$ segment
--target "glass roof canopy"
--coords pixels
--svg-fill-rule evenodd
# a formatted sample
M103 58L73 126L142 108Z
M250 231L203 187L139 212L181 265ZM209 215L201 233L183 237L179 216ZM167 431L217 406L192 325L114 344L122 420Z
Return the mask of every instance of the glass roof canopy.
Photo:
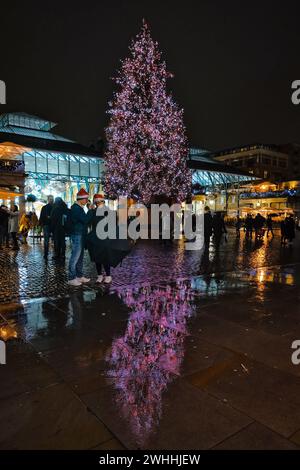
M192 173L192 184L201 186L203 189L210 190L216 190L225 189L230 186L243 184L258 180L258 178L252 175L240 172L235 168L233 172L231 167L226 167L213 159L209 150L192 147L189 152L189 162L191 163Z
M73 142L73 141L64 137L55 134L50 132L46 132L42 130L27 128L23 128L15 126L6 126L2 128L0 125L0 132L2 132L30 137L40 138L50 140L60 141L67 142Z
M97 182L101 179L103 170L103 163L101 159L92 157L73 154L62 153L41 151L34 149L30 149L25 151L22 155L25 166L25 170L31 178L64 180L75 181L82 181Z
M0 143L0 154L1 158L19 160L23 161L25 165L25 173L32 178L52 180L74 181L85 182L98 182L102 180L103 166L103 159L88 149L73 141L51 132L52 128L56 126L56 123L42 119L36 116L29 115L25 113L7 113L0 116L0 131L2 138L7 135L7 141ZM22 146L15 143L21 142ZM14 140L16 135L16 142Z
M56 126L56 123L40 118L36 116L29 115L25 113L6 113L1 115L0 116L0 132L19 135L28 137L32 137L58 141L69 142L75 142L73 141L49 131Z
M194 170L192 177L192 184L198 184L203 187L207 189L220 189L221 186L225 188L234 184L246 183L257 180L257 178L251 176L227 173L214 171L198 170Z
M56 126L56 123L41 118L36 116L30 115L26 113L20 112L13 113L5 113L0 116L0 127L15 126L22 128L35 129L40 130L46 132Z

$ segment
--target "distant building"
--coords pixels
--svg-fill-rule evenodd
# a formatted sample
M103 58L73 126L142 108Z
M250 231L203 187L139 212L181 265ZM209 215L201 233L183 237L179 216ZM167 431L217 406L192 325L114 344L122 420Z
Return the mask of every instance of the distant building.
M239 194L243 187L249 184L255 184L259 181L258 177L241 169L229 166L215 160L212 153L206 149L192 147L189 149L188 166L192 171L192 183L193 203L195 210L202 208L207 204L212 210L230 213L234 216L239 212Z
M226 149L212 153L211 157L219 162L229 166L243 170L261 179L270 181L271 182L279 182L288 180L294 178L294 158L283 146L263 144L258 144L248 145Z

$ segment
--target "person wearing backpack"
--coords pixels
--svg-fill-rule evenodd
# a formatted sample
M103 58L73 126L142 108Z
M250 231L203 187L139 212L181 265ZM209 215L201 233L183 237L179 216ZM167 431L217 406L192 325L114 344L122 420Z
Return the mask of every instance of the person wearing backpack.
M84 211L84 207L88 201L89 195L82 187L77 194L77 199L71 208L71 235L72 251L69 264L69 279L68 284L75 287L79 286L90 281L91 280L83 276L83 264L85 241L87 233L87 229L90 222L91 216Z

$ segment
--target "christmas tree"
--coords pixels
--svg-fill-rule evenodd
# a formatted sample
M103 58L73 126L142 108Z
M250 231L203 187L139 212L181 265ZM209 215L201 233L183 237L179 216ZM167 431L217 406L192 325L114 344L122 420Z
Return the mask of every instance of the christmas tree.
M188 149L183 120L183 110L179 109L172 97L167 91L166 84L168 78L172 76L166 69L166 63L162 61L157 42L153 41L148 26L144 20L141 32L137 35L130 48L130 56L123 61L119 72L115 80L119 88L109 106L110 121L109 126L106 130L107 143L106 160L106 175L105 190L110 197L116 197L125 196L136 199L147 204L154 201L156 197L164 197L176 202L184 201L190 191L191 183L191 175L186 165L186 161Z

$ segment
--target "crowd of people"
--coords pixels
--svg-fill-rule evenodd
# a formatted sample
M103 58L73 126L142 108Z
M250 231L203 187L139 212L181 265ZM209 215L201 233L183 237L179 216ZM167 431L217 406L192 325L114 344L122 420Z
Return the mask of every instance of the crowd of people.
M60 196L54 199L50 194L47 204L42 207L39 222L44 235L44 258L48 261L49 251L49 243L51 238L53 239L54 249L54 259L64 261L66 249L66 236L70 236L72 246L72 250L69 265L69 285L76 287L89 282L91 280L83 275L83 265L84 251L87 241L88 227L90 226L92 230L95 225L94 221L97 206L100 204L100 200L104 205L104 198L100 195L95 195L93 203L87 212L83 209L89 202L89 195L83 188L78 192L76 201L69 210L67 206ZM96 264L98 275L97 282L103 282L109 284L112 279L110 275L110 266L106 265L104 266L97 260ZM102 275L102 267L105 271L105 276Z
M11 248L14 250L19 250L19 240L23 244L27 244L28 235L30 230L35 229L37 234L41 237L41 228L37 217L34 211L31 211L20 216L19 208L16 204L12 204L10 208L4 205L0 205L0 248L5 247L10 248L10 242L12 242Z
M17 205L12 204L10 208L4 205L1 205L0 210L0 249L4 246L9 247L10 245L10 240L12 240L12 250L19 250L18 238L19 228L19 219L20 213Z
M109 284L112 282L111 267L116 267L130 251L131 245L129 241L125 240L103 240L98 237L96 233L96 228L99 222L104 216L97 215L97 208L105 205L105 200L103 195L99 194L94 195L92 205L89 201L89 194L82 188L77 194L76 202L69 209L63 200L58 197L54 200L52 196L48 196L48 203L42 208L40 216L39 223L43 230L44 236L44 257L47 261L49 253L49 241L52 236L54 245L54 259L59 260L65 260L66 245L65 241L66 235L70 236L72 249L69 264L69 285L76 287L90 282L90 278L83 276L83 267L84 251L86 247L89 252L91 260L95 265L97 272L97 283ZM88 212L84 209L88 204Z
M254 234L255 240L264 239L265 233L268 238L270 234L274 238L274 225L272 217L270 214L265 218L258 212L254 218L251 213L247 215L244 221L239 217L237 218L236 227L236 231L237 237L240 237L240 231L243 227L245 232L247 239L252 239ZM291 245L295 237L295 221L293 215L289 215L283 219L280 224L281 238L281 244L284 245L287 243Z
M266 219L258 212L254 218L252 214L248 214L244 220L238 215L235 224L236 234L237 238L240 238L242 229L244 230L246 239L250 241L253 237L256 240L263 240L265 235L274 237L274 223L271 215L268 215ZM209 207L206 205L204 215L204 243L206 248L208 248L212 237L217 249L224 234L227 241L227 231L223 214L217 211L213 216ZM282 245L288 244L291 245L295 237L296 231L296 227L293 215L289 215L280 222L281 240Z
M91 259L95 264L98 276L96 282L107 284L112 283L111 268L117 266L130 251L133 244L126 240L100 240L96 233L96 227L102 217L96 214L97 208L105 205L104 195L98 194L94 195L93 202L89 202L89 194L82 188L77 194L77 200L69 209L64 201L59 197L48 196L47 204L42 207L39 220L34 212L24 213L21 217L18 206L14 204L9 208L2 204L0 210L0 248L5 247L14 250L20 250L19 243L27 243L27 238L30 230L35 228L38 238L43 232L44 242L44 260L48 261L50 241L53 240L54 252L53 259L64 262L66 250L66 236L70 237L72 249L69 264L69 285L74 286L79 286L91 281L83 275L83 269L84 249L88 249ZM85 206L88 206L88 211L84 210Z
M206 249L209 247L210 241L212 236L213 236L215 243L216 248L218 249L220 245L221 241L223 235L227 236L227 231L224 219L224 217L221 212L215 212L213 216L209 207L210 206L206 206L204 213L204 245Z
M89 194L82 188L77 194L76 202L69 209L64 201L59 197L48 196L47 204L42 207L39 220L34 211L26 213L21 216L17 205L13 204L9 208L4 205L0 206L0 248L9 247L14 250L19 250L19 242L26 243L29 232L33 228L39 238L43 232L44 242L44 259L48 261L50 240L52 238L54 249L53 259L60 261L65 261L66 245L66 236L70 237L72 249L69 264L69 285L74 286L79 286L91 281L83 275L83 269L84 249L88 249L91 259L95 264L98 276L96 282L108 284L112 283L111 268L117 266L130 251L132 246L132 241L126 240L100 240L96 233L96 228L101 218L96 212L98 207L105 207L105 200L103 195L99 194L94 195L93 202L89 202ZM251 240L254 235L255 240L262 240L265 235L274 237L274 229L272 216L264 217L259 213L254 217L249 213L245 219L237 218L235 225L237 238L240 237L241 230L244 230L246 239ZM227 242L227 229L222 212L216 212L212 215L210 208L206 205L204 215L204 246L207 251L212 238L217 249L219 248L223 235ZM295 237L295 222L292 215L288 215L280 224L282 245L291 244ZM84 210L86 205L89 210Z

